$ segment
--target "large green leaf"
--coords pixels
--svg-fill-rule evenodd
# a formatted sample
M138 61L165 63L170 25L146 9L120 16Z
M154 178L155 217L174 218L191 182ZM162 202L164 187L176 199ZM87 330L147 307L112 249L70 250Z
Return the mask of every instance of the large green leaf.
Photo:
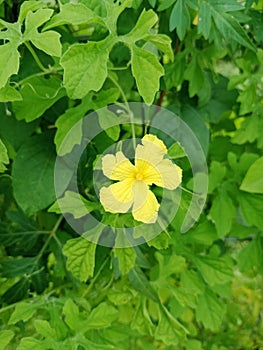
M247 192L258 193L263 194L263 157L261 157L255 161L250 167L247 172L244 178L240 187L240 189Z
M88 278L93 276L95 264L95 260L96 244L88 241L82 237L77 238L73 239L67 241L63 248L63 253L67 258L67 269L77 278L81 281L86 282Z
M22 86L20 92L22 96L23 100L21 101L17 101L13 103L13 109L15 113L18 120L24 119L28 122L32 121L43 115L43 113L62 97L66 94L63 88L60 80L54 77L47 79L43 77L34 77L27 80ZM34 103L31 102L34 101Z
M29 215L33 214L40 210L45 208L51 204L56 198L54 188L54 166L56 157L52 143L52 133L45 133L33 137L20 148L14 161L12 171L14 194L16 200L20 207Z
M74 99L81 98L87 95L89 91L93 90L96 91L100 90L107 76L107 62L109 55L109 50L103 42L89 42L86 44L77 44L70 47L61 58L61 64L64 69L64 83L70 98Z
M139 92L142 97L147 104L152 104L156 93L159 89L159 81L160 77L164 75L164 70L162 66L155 55L149 52L134 45L132 48L132 73L135 78Z

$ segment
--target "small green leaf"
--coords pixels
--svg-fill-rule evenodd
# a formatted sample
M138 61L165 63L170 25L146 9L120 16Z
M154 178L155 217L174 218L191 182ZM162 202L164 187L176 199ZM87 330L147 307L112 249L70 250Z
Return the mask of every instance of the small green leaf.
M204 71L202 68L201 69L199 56L196 53L192 58L191 62L189 63L184 75L185 79L189 81L189 96L192 97L198 93L203 86L205 77L204 75Z
M207 288L204 293L199 296L196 311L196 317L197 321L202 323L206 329L209 329L213 331L217 331L221 324L226 310L225 302L224 304L213 292L213 291Z
M156 46L164 53L168 56L171 61L173 61L174 56L173 51L171 47L171 38L166 35L162 34L158 34L152 35L154 34L150 34L145 36L144 35L144 40L150 41L150 42Z
M223 237L228 234L232 226L233 219L235 218L236 214L236 208L232 200L227 193L223 192L219 192L217 196L213 199L212 206L210 212L210 216L215 224L219 238Z
M203 34L205 39L208 39L210 34L212 21L211 14L211 10L210 8L205 1L202 1L200 4L200 8L198 14L198 33L199 33Z
M38 350L47 350L47 345L46 343L32 337L25 337L24 339L23 337L20 343L17 348L17 350L27 350L31 349Z
M9 330L4 330L0 331L0 347L2 350L6 349L5 348L14 336L15 335L13 331Z
M26 41L31 41L38 49L43 51L49 55L54 56L60 57L62 48L60 41L60 34L54 31L43 32L39 33L37 29L40 26L44 23L49 20L53 13L53 10L49 9L40 9L35 12L29 11L26 17L25 24L26 29L25 30L23 39L26 43Z
M164 75L164 70L162 66L155 55L149 52L134 45L132 48L132 73L135 78L139 92L142 97L147 104L152 104L156 93L159 89L159 81L160 77Z
M46 30L54 27L59 26L66 24L76 25L85 24L98 21L103 23L102 19L101 19L90 9L83 4L81 3L76 4L72 3L66 3L60 7L60 12L52 17L52 19L46 24L45 29Z
M35 0L30 0L32 1L26 1L21 4L18 21L21 25L22 24L28 13L28 12L33 11L35 11L42 7L43 7L43 3L40 2Z
M0 88L0 102L7 102L18 101L22 100L22 96L21 95L17 90L9 85L5 85L4 87Z
M63 313L65 316L65 321L68 326L73 330L81 330L79 329L80 325L80 320L79 309L77 305L75 304L73 300L69 299L68 299L64 305L63 309Z
M38 303L22 302L21 302L17 304L16 305L15 309L10 318L8 324L14 324L22 320L25 322L29 320L34 314L38 308L39 307Z
M263 273L263 243L261 238L260 235L258 235L249 243L241 250L238 256L238 266L240 271L243 272L251 271Z
M144 274L141 269L137 268L133 268L129 273L128 277L129 277L130 282L134 289L138 291L142 294L146 296L148 298L156 302L160 301L159 300L157 293L155 291Z
M93 276L95 264L95 260L96 244L90 242L82 237L78 237L80 238L71 239L67 241L63 248L63 253L67 258L67 267L70 272L77 278L82 282L86 282L88 278Z
M61 82L59 79L52 77L48 79L41 77L34 77L27 80L22 86L20 92L22 96L23 100L21 101L17 101L13 103L13 109L15 113L18 120L24 119L28 122L32 121L42 116L45 111L49 108L57 101L65 95L65 91L62 87ZM34 101L34 103L31 102Z
M63 197L59 199L50 207L48 211L50 212L54 212L59 214L63 213L68 213L73 215L75 219L81 218L91 212L100 208L100 204L98 203L89 201L79 194L71 191L66 191L64 197Z
M101 127L112 140L116 141L118 140L120 135L120 131L119 118L114 113L109 110L104 108L105 109L98 110L97 113L99 118L99 122Z
M111 305L105 302L102 302L95 308L91 311L87 319L86 320L86 327L84 328L92 329L96 329L108 327L112 324L111 323L117 319L119 314L117 309Z
M17 74L19 69L19 63L20 55L17 49L17 45L12 43L13 42L9 42L5 44L0 46L0 66L2 67L0 71L0 88L4 87L5 86L7 82L9 77L14 74ZM2 68L5 67L4 69Z
M141 39L146 35L147 35L149 31L154 25L158 20L158 17L156 13L152 10L146 10L144 8L134 28L125 36L125 40L130 39L134 42L135 42Z
M244 178L240 187L240 189L247 192L258 193L263 194L263 157L261 157L255 161L250 167L247 172Z
M46 338L56 339L56 333L55 329L52 328L49 322L45 320L40 320L40 319L34 321L34 325L38 333L42 336Z
M214 190L219 187L226 174L226 167L221 163L216 161L212 161L210 166L209 181L208 193L213 193Z
M14 161L12 171L14 194L16 200L20 207L29 215L33 214L40 210L45 208L51 204L56 198L54 187L54 167L56 156L52 144L51 134L48 132L44 134L34 136L21 147L18 152Z
M240 193L239 197L238 197L241 208L241 211L245 219L248 224L253 225L263 230L263 218L262 214L263 200L263 195L259 194L252 194L246 193L242 192L244 193Z
M70 47L61 58L61 64L65 70L64 75L64 83L70 98L76 99L78 98L82 98L87 95L89 91L93 90L96 91L100 90L107 76L107 62L109 55L109 50L103 42L89 42L86 44L77 44Z
M5 164L9 164L9 159L8 155L7 150L4 144L1 140L0 138L0 172L4 172L6 169Z
M122 275L126 275L135 265L136 254L134 248L132 247L127 247L125 248L115 248L114 250L114 254L117 259L118 259L119 266L120 272L121 270Z
M177 0L173 9L170 16L169 27L170 31L172 31L176 28L178 36L182 41L187 31L190 27L190 17L189 12L187 6L187 0Z

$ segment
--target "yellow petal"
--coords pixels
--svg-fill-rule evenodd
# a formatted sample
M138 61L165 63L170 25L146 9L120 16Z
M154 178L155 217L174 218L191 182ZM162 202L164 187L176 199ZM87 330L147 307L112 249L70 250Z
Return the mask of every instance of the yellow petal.
M153 167L148 167L148 169L147 173L145 173L144 181L149 185L154 184L161 187L171 190L175 189L179 186L182 181L182 169L171 161L172 160L164 159L157 165Z
M162 140L160 140L157 136L150 134L146 134L142 139L142 144L145 145L146 145L147 142L149 142L154 145L162 149L165 154L167 153L167 149Z
M113 184L108 187L102 187L100 191L100 201L106 211L113 213L126 213L132 205L133 197L133 193L132 188L133 180L127 179L114 184Z
M142 181L135 181L133 187L134 198L134 202L132 212L134 219L148 224L156 222L158 214L159 206L160 206L154 194L149 190L147 185Z
M102 168L104 175L113 180L124 180L124 179L133 177L135 169L134 165L125 157L123 153L119 151L115 154L117 155L108 154L102 157Z
M167 150L165 146L162 141L158 139L155 135L145 135L142 140L142 145L138 145L136 148L135 157L135 164L136 168L140 168L140 171L143 170L146 163L143 163L142 161L155 165L159 163L163 158L163 157L167 152Z

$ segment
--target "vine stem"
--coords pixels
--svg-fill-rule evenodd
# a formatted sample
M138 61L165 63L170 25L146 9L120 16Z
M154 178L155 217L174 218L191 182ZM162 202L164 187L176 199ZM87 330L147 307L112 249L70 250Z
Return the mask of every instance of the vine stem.
M131 127L133 143L134 151L136 148L136 136L134 124L134 118L133 113L130 108L128 102L128 101L124 92L122 88L118 82L111 76L109 74L109 78L115 85L119 90L122 97L124 101L126 108L127 111L129 115L131 123Z
M39 68L43 71L46 72L48 71L44 66L37 55L33 48L29 42L25 42L25 44L28 49L32 55Z

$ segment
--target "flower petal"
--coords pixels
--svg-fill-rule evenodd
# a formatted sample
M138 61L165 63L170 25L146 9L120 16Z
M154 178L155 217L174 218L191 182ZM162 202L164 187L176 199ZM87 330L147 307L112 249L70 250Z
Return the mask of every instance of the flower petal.
M135 168L133 164L127 159L121 151L120 151L116 153L116 156L111 154L108 154L102 157L102 168L104 175L113 180L120 180L120 181L128 178L132 178L134 176Z
M145 166L145 164L141 162L144 161L154 165L158 164L163 158L163 156L167 153L167 149L162 141L158 139L155 135L153 135L147 134L149 135L145 135L142 139L142 145L138 145L136 148L135 157L135 166L143 170L143 166Z
M108 187L102 187L100 191L100 201L106 211L113 213L126 213L132 205L133 197L133 193L132 188L133 180L129 179L124 180L111 185Z
M154 184L161 187L171 190L175 189L179 186L182 181L182 169L178 166L168 159L163 159L159 164L154 167L149 167L147 173L145 173L144 181L149 185Z
M133 187L134 198L134 202L132 212L133 216L135 220L150 224L156 222L158 214L158 211L160 206L154 194L149 190L147 185L142 181L135 181Z

